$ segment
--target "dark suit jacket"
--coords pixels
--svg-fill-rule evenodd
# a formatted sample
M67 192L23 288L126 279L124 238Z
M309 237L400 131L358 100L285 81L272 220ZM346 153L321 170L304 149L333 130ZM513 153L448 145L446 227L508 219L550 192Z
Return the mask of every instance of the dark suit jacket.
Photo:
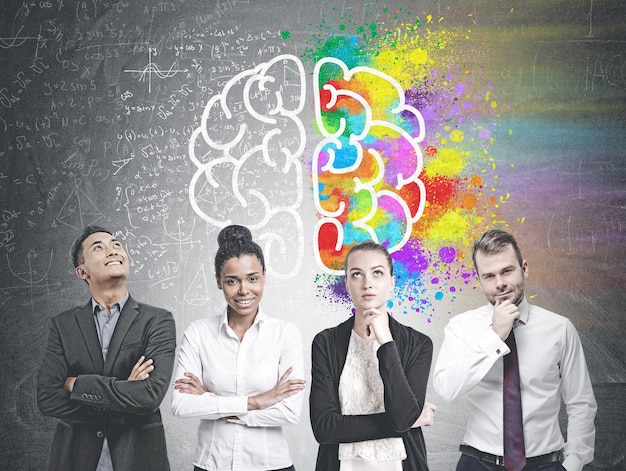
M354 324L354 316L333 328L323 330L315 336L312 346L312 378L310 398L310 418L314 436L320 444L317 457L316 471L339 471L338 444L392 437L402 437L408 458L403 461L403 471L428 471L426 450L421 428L410 428L419 416L423 408L433 351L433 344L429 337L389 317L390 327L394 341L383 345L378 349L379 370L384 386L384 396L385 412L365 415L342 415L338 392L340 377L346 360L350 337Z
M139 303L130 296L121 313L110 343L106 363L103 358L93 316L91 300L85 305L64 312L51 319L47 349L38 375L37 388L38 405L42 414L59 419L54 435L48 465L50 471L88 471L96 469L105 435L108 441L115 471L169 470L165 437L159 406L169 386L175 358L176 336L174 319L169 311ZM148 379L140 381L127 381L128 376L141 355L154 360L154 370ZM77 377L71 394L64 391L64 383L67 377Z

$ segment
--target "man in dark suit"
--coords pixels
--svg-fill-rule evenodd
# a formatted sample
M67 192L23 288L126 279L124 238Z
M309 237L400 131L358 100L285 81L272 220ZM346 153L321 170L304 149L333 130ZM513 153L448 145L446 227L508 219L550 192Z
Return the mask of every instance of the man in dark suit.
M61 313L51 320L47 349L38 375L37 388L38 405L43 414L59 419L55 430L47 469L58 471L108 471L169 470L165 437L159 406L169 386L175 358L176 337L174 320L170 312L138 302L127 293L126 284L130 271L128 257L120 241L108 230L97 226L86 227L72 247L72 259L78 276L89 284L92 297L87 304Z

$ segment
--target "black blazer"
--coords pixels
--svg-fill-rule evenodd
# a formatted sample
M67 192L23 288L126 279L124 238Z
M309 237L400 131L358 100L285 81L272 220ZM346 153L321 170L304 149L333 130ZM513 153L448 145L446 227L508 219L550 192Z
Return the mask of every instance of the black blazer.
M310 416L314 437L320 443L315 471L339 471L338 444L390 437L402 437L408 457L403 462L403 470L428 471L425 443L420 428L410 428L422 412L433 353L433 344L429 337L390 318L390 327L394 341L383 345L378 349L379 369L384 386L385 412L365 415L342 415L338 395L339 381L346 359L350 336L354 325L354 316L336 327L324 330L315 336L312 346L312 379L310 399Z
M157 470L164 471L169 470L165 437L159 406L169 387L175 356L176 340L175 323L171 313L165 310L140 303L129 297L121 313L111 340L106 362L103 358L93 316L91 300L85 305L66 311L52 318L50 326L47 349L38 375L37 396L39 409L44 415L59 418L54 435L48 465L48 470L87 471L96 469L105 435L108 442L115 471ZM127 381L128 376L141 355L154 360L154 370L148 379L141 381ZM71 395L64 390L65 379L73 376L77 377Z

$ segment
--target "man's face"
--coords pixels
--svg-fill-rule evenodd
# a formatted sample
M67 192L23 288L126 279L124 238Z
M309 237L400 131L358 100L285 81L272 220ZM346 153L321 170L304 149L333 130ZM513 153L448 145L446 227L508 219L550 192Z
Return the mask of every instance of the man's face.
M488 255L478 251L475 256L477 276L482 292L491 304L495 304L497 300L503 301L508 300L516 305L523 300L525 280L528 274L528 269L527 262L523 260L521 267L514 249L511 245L507 245L498 254Z
M102 232L98 232L92 234L83 241L82 250L81 262L76 269L77 275L92 285L118 280L126 280L129 275L129 266L128 257L120 241L110 234Z

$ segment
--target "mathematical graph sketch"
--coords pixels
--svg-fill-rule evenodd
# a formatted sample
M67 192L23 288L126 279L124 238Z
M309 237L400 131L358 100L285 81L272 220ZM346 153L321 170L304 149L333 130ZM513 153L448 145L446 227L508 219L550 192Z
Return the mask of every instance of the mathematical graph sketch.
M177 226L177 232L169 231L165 220L163 220L163 230L166 237L172 241L157 243L154 244L162 247L175 246L178 248L179 256L179 260L183 262L183 247L186 246L193 248L194 244L200 245L201 241L192 239L193 232L196 224L196 218L193 219L192 226L186 235L182 227L185 222L183 218L179 217L176 222Z
M292 55L280 55L251 69L239 73L227 82L220 93L212 96L204 109L199 125L191 134L188 149L190 159L197 168L189 184L190 204L197 215L213 226L221 228L234 222L246 225L257 234L260 242L265 245L268 271L278 278L292 278L299 270L304 256L304 235L302 221L298 209L301 205L304 191L301 159L306 143L305 128L299 116L305 105L306 89L304 67L300 59Z
M404 90L394 78L373 68L361 66L350 69L339 59L327 57L317 62L314 72L316 126L325 137L314 150L312 168L314 203L320 218L315 229L314 251L319 266L334 274L342 274L342 263L350 246L367 239L372 239L385 245L391 253L402 249L410 238L413 226L420 218L424 210L426 198L425 184L419 178L423 165L420 143L425 137L425 120L417 109L405 103Z
M35 291L46 288L57 291L61 284L59 282L51 283L45 282L49 275L54 252L51 248L47 262L42 259L40 254L33 248L30 248L25 257L26 261L25 268L22 264L19 269L13 266L9 254L5 254L9 273L19 282L17 284L8 286L0 286L0 292L7 294L11 291L28 289L31 308L34 312L35 298ZM42 270L41 264L44 265Z
M59 213L54 220L58 222L79 231L86 226L93 224L102 219L106 219L105 214L99 208L90 198L85 191L80 188L80 180L76 180L74 188L64 203Z
M42 38L40 32L37 36L33 36L21 35L24 28L23 25L19 30L15 36L7 37L0 37L0 48L5 49L9 49L13 48L18 47L24 44L28 41L37 41L37 45ZM40 29L41 32L41 26Z
M148 46L148 64L142 69L124 69L123 72L130 73L140 82L148 82L148 90L150 94L152 91L152 84L153 76L163 79L171 78L172 77L179 73L184 73L188 72L188 69L176 69L176 61L166 70L161 69L157 63L153 61L153 55L158 55L156 48Z

